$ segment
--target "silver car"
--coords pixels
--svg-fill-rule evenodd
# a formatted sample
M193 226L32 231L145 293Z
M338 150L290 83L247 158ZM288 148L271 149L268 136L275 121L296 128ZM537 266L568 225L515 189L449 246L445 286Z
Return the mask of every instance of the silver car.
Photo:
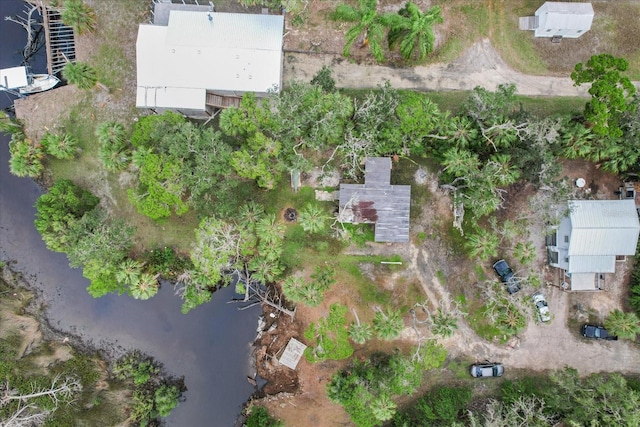
M535 293L532 297L538 313L539 317L542 322L548 322L551 318L550 311L546 300L544 295L540 293Z
M471 376L477 378L494 377L498 377L502 376L504 372L504 366L500 363L485 363L481 364L476 364L472 365L470 370Z

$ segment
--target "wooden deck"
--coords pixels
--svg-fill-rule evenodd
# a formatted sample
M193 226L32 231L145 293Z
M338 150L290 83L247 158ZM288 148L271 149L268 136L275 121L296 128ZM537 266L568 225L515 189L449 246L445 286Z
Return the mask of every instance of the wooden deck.
M211 107L218 108L239 107L241 98L217 95L218 94L207 93L206 98L206 105Z

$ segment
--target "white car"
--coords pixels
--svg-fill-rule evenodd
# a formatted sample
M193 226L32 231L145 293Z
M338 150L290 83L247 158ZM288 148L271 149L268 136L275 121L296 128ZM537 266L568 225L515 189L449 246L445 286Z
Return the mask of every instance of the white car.
M540 293L535 293L532 297L538 313L539 317L542 322L548 322L551 318L550 312L544 295Z
M482 364L475 364L471 366L470 373L472 377L479 378L494 377L498 377L502 376L504 372L504 366L500 363L495 363L487 362Z

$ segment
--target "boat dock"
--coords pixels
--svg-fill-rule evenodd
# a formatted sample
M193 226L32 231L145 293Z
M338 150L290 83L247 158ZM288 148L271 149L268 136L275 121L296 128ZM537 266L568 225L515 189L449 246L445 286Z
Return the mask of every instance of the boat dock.
M48 7L40 0L26 0L30 3L38 7L43 20L42 24L44 29L48 74L55 75L61 71L67 62L75 62L76 58L75 39L75 35L74 30L70 27L65 25L62 21L59 9Z

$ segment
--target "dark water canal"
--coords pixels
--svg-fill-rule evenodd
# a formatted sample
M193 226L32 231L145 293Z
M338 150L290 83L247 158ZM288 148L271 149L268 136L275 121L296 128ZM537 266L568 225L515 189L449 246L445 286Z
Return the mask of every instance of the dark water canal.
M0 260L16 260L15 268L29 278L42 292L47 308L47 315L53 327L77 334L97 345L108 347L115 345L127 348L137 348L155 357L173 374L184 377L188 390L186 398L167 420L169 426L185 427L232 426L242 404L254 392L246 377L252 374L250 363L250 344L254 337L260 311L258 307L240 312L235 305L225 303L233 296L233 288L225 289L216 294L213 301L184 315L180 311L180 301L170 285L164 285L156 297L148 301L138 301L125 296L108 296L98 299L91 298L85 290L89 283L78 270L69 268L65 255L48 251L34 227L35 201L41 192L33 180L11 176L8 171L8 138L0 133ZM0 68L19 66L22 58L19 52L26 39L25 31L16 24L5 21L4 17L21 13L24 7L21 0L0 0ZM34 62L34 72L47 72L42 56ZM6 108L12 101L5 92L0 92L0 108Z

